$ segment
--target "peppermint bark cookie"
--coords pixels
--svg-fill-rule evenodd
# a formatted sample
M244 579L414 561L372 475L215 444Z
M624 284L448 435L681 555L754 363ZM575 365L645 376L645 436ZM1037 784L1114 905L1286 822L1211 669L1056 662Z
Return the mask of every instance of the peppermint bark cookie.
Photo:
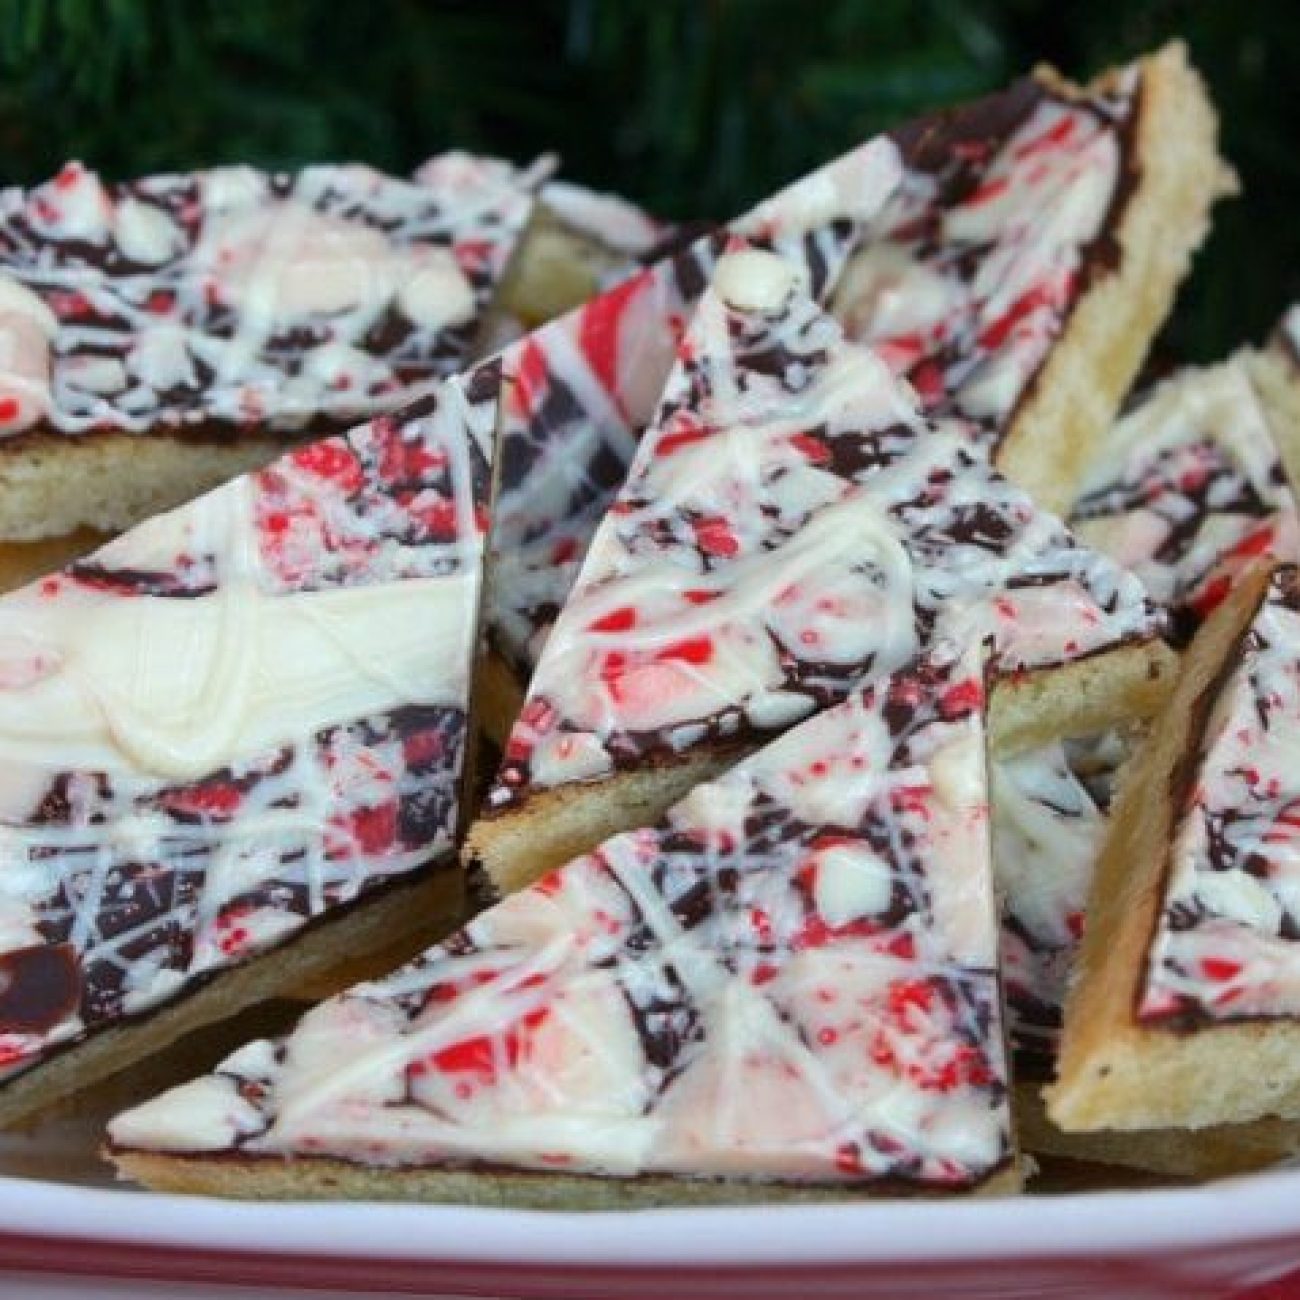
M834 304L850 338L871 342L914 385L928 413L967 419L1002 471L1045 506L1063 513L1096 443L1109 428L1206 230L1213 201L1235 189L1235 180L1217 154L1215 112L1183 46L1177 43L1079 89L1047 68L991 97L908 125L895 132L907 166L902 191L867 232Z
M111 184L74 162L44 186L0 193L0 542L64 539L73 554L89 539L77 530L118 531L274 457L287 443L334 434L379 411L389 410L469 362L503 277L524 234L540 177L494 160L449 153L430 162L420 183L391 179L363 166L320 166L285 175L232 167ZM11 548L5 563L14 572L47 559L48 546L32 557Z
M1005 1190L1017 1186L1001 1030L984 756L982 655L939 647L779 739L716 782L698 787L658 825L618 836L480 915L464 930L387 979L357 987L312 1010L286 1040L253 1042L206 1076L117 1117L108 1154L125 1174L156 1188L247 1196L404 1198L571 1208Z
M861 680L895 669L942 627L961 638L993 634L1002 686L995 701L995 737L1022 748L1070 730L1084 731L1156 706L1168 657L1157 616L1135 579L1074 539L999 475L961 433L925 423L906 389L870 351L848 343L802 288L797 264L751 249L724 257L681 346L654 425L639 445L629 478L599 530L574 591L549 637L483 815L470 832L469 849L498 890L508 891L631 824L652 820L689 789L771 735L842 698Z
M1279 454L1285 417L1256 382L1256 359L1245 351L1218 366L1180 371L1141 397L1108 433L1095 460L1088 468L1069 520L1078 535L1137 574L1153 598L1170 610L1172 631L1183 644L1233 587L1244 570L1264 556L1286 561L1300 559L1300 515Z
M1057 1083L1048 1091L1049 1117L1065 1130L1201 1126L1300 1112L1300 1066L1294 1017L1300 1012L1300 953L1295 912L1295 810L1300 801L1294 753L1300 738L1300 575L1293 566L1253 571L1201 631L1188 653L1171 702L1122 788L1092 892L1077 981L1067 1004Z
M725 243L725 234L713 234L617 285L578 310L536 331L503 353L504 400L500 433L500 473L495 502L487 621L489 653L484 686L484 717L488 732L503 744L523 702L524 691L558 611L567 598L597 526L620 488L672 367L678 343ZM734 224L804 266L812 293L820 299L832 289L864 224L896 188L900 175L897 151L888 141L873 141L774 196Z
M466 380L453 379L398 417L382 417L341 438L318 442L135 529L52 577L0 598L0 970L0 1123L12 1123L199 1025L311 980L358 955L403 942L409 956L457 915L461 891L454 857L498 387L495 364Z

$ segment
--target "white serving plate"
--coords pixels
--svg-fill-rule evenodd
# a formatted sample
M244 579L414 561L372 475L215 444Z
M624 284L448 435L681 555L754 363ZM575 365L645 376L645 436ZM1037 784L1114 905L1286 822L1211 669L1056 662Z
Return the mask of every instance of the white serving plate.
M1199 1187L960 1201L908 1201L819 1206L565 1214L392 1204L258 1204L150 1194L118 1184L94 1153L103 1115L83 1114L0 1140L0 1273L0 1296L209 1295L219 1286L304 1289L451 1296L592 1297L890 1297L1193 1297L1226 1295L1300 1269L1300 1171L1277 1171Z

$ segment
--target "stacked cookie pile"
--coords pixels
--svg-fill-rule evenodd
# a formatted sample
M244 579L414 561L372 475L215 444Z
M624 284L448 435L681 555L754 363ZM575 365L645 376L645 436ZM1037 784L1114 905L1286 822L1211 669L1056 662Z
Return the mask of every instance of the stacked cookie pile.
M1176 45L1079 89L1048 72L872 141L691 243L614 201L492 162L445 156L405 182L346 167L269 177L242 168L107 187L83 168L1 201L0 519L16 570L126 532L0 600L0 948L0 1119L15 1124L191 1030L274 996L323 995L284 1038L258 1041L112 1121L105 1152L146 1185L245 1196L368 1196L564 1207L1018 1189L1019 1146L1208 1173L1285 1154L1300 1081L1286 1054L1297 978L1286 747L1300 730L1296 617L1300 533L1287 469L1300 469L1300 372L1291 336L1125 398L1232 175L1216 155L1214 110Z

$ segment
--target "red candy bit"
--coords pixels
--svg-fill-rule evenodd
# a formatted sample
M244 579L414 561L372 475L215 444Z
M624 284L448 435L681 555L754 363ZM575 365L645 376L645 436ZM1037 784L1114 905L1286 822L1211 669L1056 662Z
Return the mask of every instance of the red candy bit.
M403 741L403 755L405 763L411 767L421 767L429 764L442 757L445 752L445 744L442 736L437 730L421 730L406 736Z
M538 1008L528 1013L498 1036L478 1035L453 1044L430 1055L425 1062L425 1068L448 1074L464 1073L477 1076L477 1083L490 1087L498 1081L500 1066L513 1070L527 1057L534 1034L549 1016L547 1008Z
M697 589L688 589L681 593L683 600L692 605L702 605L718 598L721 593L716 591Z
M700 424L691 412L681 411L674 414L670 423L660 437L655 448L656 453L661 457L673 455L685 447L706 440L712 431Z
M176 813L192 815L214 820L228 819L237 812L243 797L241 793L235 786L226 783L185 788L163 794L162 803L166 808Z
M738 541L728 522L721 517L714 516L696 521L692 526L697 545L706 554L726 558L731 558L737 555L740 549Z
M809 461L820 464L829 461L831 457L830 449L823 440L814 434L805 432L794 435L790 440L791 444Z
M445 449L418 436L404 437L391 420L384 420L377 428L379 448L377 458L380 474L387 483L426 483L447 469L448 457Z
M1051 151L1064 146L1071 140L1076 128L1076 118L1070 115L1065 115L1056 124L1017 146L1013 152L1013 158L1023 159Z
M518 362L513 373L513 382L511 386L511 405L516 415L526 418L536 411L549 384L549 365L545 353L536 341L529 339L521 345Z
M237 904L225 910L218 916L215 927L217 946L225 956L234 957L242 954L248 947L252 939L251 932L245 923L253 910L251 904Z
M1234 978L1240 974L1243 968L1241 963L1230 959L1209 957L1202 959L1200 963L1201 972L1207 979L1218 982L1225 982Z
M49 294L46 299L47 304L57 317L64 320L88 317L94 314L93 306L85 295L77 291L57 291Z
M1209 616L1226 598L1231 592L1233 583L1231 577L1221 574L1203 586L1190 602L1193 609L1202 619Z
M566 537L556 540L552 547L551 558L554 564L567 564L578 558L579 550L579 543L574 537Z
M17 398L10 396L0 398L0 424L8 424L17 420L21 412L21 404Z
M887 998L887 1002L890 1013L902 1022L907 1029L915 1031L924 1025L921 1017L928 1018L933 1011L935 1002L935 990L931 983L922 979L894 981L890 986Z
M976 188L964 201L964 206L971 207L978 207L988 203L1006 193L1009 187L1009 177L996 177L986 181Z
M537 880L533 886L535 891L545 896L552 897L562 892L564 882L561 870L557 868Z
M593 621L588 626L590 631L615 633L628 631L636 625L638 618L636 609L631 606L625 606L616 609Z
M930 817L929 799L932 793L932 787L928 785L900 785L891 790L890 795L891 806L897 813L912 813L927 821Z
M630 307L651 283L649 273L642 273L627 280L596 298L583 310L579 325L579 345L597 379L609 393L619 398L619 377L620 338L623 321Z
M35 1042L26 1042L17 1036L6 1036L0 1039L0 1069L25 1059L34 1054L36 1047Z
M557 719L557 712L553 705L543 696L537 696L528 700L519 714L517 725L528 728L539 734L544 734L552 729Z
M365 479L364 469L354 452L341 440L331 439L302 447L290 455L290 460L297 468L322 479L341 489L346 494L351 495L361 488Z
M797 931L791 936L789 944L792 953L819 949L848 938L868 938L880 934L879 925L870 918L861 917L839 926L831 926L820 914L814 913L807 917Z
M925 339L920 332L912 332L877 341L872 345L888 368L896 374L905 373L921 358L926 349Z
M366 855L377 855L390 849L397 841L398 806L396 800L364 808L333 817L327 827L326 855L332 858L346 857L359 852Z
M706 634L676 642L656 652L655 658L660 661L686 663L698 666L708 663L713 657L714 647L711 639Z
M925 406L931 406L942 400L946 391L945 374L942 366L934 359L928 358L919 362L911 371L908 376L909 381Z
M409 516L430 537L441 540L453 540L459 536L460 514L456 502L430 491L421 494L409 502L408 509Z
M146 301L146 310L153 314L166 314L172 311L176 303L175 295L169 291L155 290L150 293Z
M1049 280L1035 286L1014 302L1008 310L985 328L978 337L980 347L989 350L995 350L1003 346L1017 326L1040 309L1061 307L1070 298L1074 276L1067 275Z
M859 1176L866 1172L861 1160L859 1148L853 1143L843 1143L837 1149L835 1155L835 1163L837 1171L847 1176Z
M951 686L940 698L939 709L940 715L948 721L972 714L982 708L984 692L981 682L975 678L968 678Z
M774 934L770 916L765 910L759 907L751 907L749 914L749 924L761 946L772 947Z
M1273 552L1275 540L1275 528L1270 522L1250 532L1232 547L1229 554L1234 557L1251 557Z
M494 245L489 239L463 239L453 245L453 254L463 271L472 276L484 273L490 266Z

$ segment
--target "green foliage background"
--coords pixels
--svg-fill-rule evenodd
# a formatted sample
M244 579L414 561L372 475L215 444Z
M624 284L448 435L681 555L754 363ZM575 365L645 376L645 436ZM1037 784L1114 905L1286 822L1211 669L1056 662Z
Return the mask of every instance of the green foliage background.
M724 216L877 130L925 109L994 88L1041 59L1079 78L1179 34L1188 40L1222 110L1226 151L1243 176L1245 196L1224 208L1165 343L1173 352L1204 360L1265 333L1288 300L1300 295L1300 149L1300 8L1294 0L1134 0L1069 4L1060 0L374 0L0 0L0 153L10 182L37 181L75 155L113 175L226 161L280 165L347 156L399 171L452 144L521 158L556 148L570 177L623 191L668 216Z

